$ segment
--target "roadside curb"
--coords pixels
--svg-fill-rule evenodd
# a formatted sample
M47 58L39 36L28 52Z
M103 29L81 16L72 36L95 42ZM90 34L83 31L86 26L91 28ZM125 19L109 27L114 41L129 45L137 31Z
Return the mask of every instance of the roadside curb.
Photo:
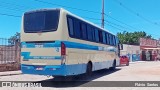
M147 61L131 61L133 62L129 62L132 63L145 63Z
M19 75L23 73L20 71L15 71L17 72L11 71L12 72L9 71L7 72L0 72L0 76L6 76Z

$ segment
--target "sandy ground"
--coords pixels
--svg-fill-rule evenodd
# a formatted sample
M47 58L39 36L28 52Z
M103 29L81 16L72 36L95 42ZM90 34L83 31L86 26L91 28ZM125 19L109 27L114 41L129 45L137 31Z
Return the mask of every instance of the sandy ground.
M95 72L94 72L92 77L88 78L87 77L87 81L91 82L92 81L160 81L160 63L159 61L156 61L152 62L136 62L130 63L130 66L125 66L117 67L117 69L115 71L103 70ZM23 89L24 90L45 90L56 89L60 90L62 89L67 90L65 89L74 90L79 90L83 89L88 90L107 90L105 89L112 90L148 90L160 90L160 88L156 87L81 87L82 84L72 87L73 86L72 84L74 83L71 83L70 87L64 87L58 88L60 87L54 87L56 86L52 85L49 87L31 88L23 88L17 87L19 88L14 87L10 88L6 87L0 88L0 90L12 90L14 89L19 90ZM36 75L28 75L20 74L20 75L2 76L0 76L0 81L30 81L43 83L46 81L53 81L55 80L51 77L42 76ZM82 78L82 74L79 78L78 76L78 80L84 80L84 78ZM83 83L84 85L87 83ZM52 84L51 82L50 84ZM77 81L77 78L76 79Z

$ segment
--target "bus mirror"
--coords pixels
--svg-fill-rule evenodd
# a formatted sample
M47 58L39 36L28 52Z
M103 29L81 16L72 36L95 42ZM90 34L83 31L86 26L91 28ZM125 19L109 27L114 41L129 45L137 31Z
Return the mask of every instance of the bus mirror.
M123 44L119 44L119 49L122 50L123 50Z

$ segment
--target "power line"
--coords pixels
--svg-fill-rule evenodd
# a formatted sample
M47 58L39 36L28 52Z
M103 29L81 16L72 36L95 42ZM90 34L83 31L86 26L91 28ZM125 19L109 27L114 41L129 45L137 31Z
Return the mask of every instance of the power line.
M120 31L126 31L115 26L108 24L108 26L112 27Z
M124 30L116 26L109 24L107 25L109 26L116 29L120 31L124 31L123 32L128 30ZM149 35L158 36L159 38L160 35L148 33Z
M98 14L101 14L101 12L94 11L82 9L77 8L73 7L70 7L58 4L48 2L40 0L33 0L35 1L46 4L59 6L73 9L86 12L90 12ZM127 26L133 29L140 30L136 28L125 23L110 16L106 14L105 13L106 16L114 20Z
M112 22L108 20L104 20L105 22L119 27L130 30L132 30L128 28L118 24ZM101 21L101 19L89 17L87 17L81 16L84 18L93 20L100 21ZM98 24L100 24L99 22Z
M116 29L120 31L125 31L132 30L120 25L107 20L104 21L107 22L107 25ZM102 19L88 17L83 17L86 18L94 20L100 20ZM158 35L149 33L147 33L151 35L160 36L160 35ZM102 24L100 23L96 22L98 23L95 24ZM143 31L142 29L141 31Z
M54 5L68 8L77 10L82 11L94 13L98 14L96 13L100 14L101 12L94 11L83 9L81 9L73 7L66 6L58 4L56 4L44 1L40 0L34 0L34 1L47 4L52 5Z
M119 26L119 31L121 27L121 32L123 27L124 30L122 31L129 31L127 30L133 31L134 29L133 30L118 24L112 22L108 20L105 20L106 24L111 26L112 27L116 28L114 27L118 28ZM89 17L82 16L83 18L90 19L98 21L101 21L101 19ZM99 24L101 23L97 23L95 24Z
M135 30L140 30L136 28L129 25L118 20L114 18L110 17L112 19L116 21L129 27L130 27L130 28L125 27L121 25L117 24L107 20L105 20L105 22L115 25L119 27L124 28L130 30L132 30L130 31L137 29ZM84 16L81 17L93 20L97 20L101 21L101 19L97 18L88 17ZM129 29L131 28L132 28L133 29Z
M35 1L47 4L60 6L69 8L78 10L88 12L97 13L101 13L99 12L93 11L82 9L70 7L57 4L55 4L43 1L39 0L33 0ZM120 29L121 28L125 29L123 28L127 29L127 30L129 29L125 27L114 23L109 21L104 20L106 21L104 22L108 22L109 24L113 24L108 26L110 26L118 29L122 31L125 31L121 29ZM108 15L107 14L108 17L116 21L129 27L133 29L138 29L134 27L127 24L112 17ZM22 17L20 16L10 14L0 13L0 15L8 16L17 17ZM100 19L88 17L85 18L96 20L102 20ZM24 6L16 5L17 6L23 8L23 7ZM10 9L14 10L19 11L19 10L11 8ZM99 22L98 24L100 24ZM121 27L119 28L117 28L119 27ZM152 33L151 35L153 35ZM23 9L23 10L24 10L25 9ZM106 15L106 14L105 13L105 15ZM113 27L113 25L114 25L114 26ZM116 26L117 26L117 27L116 27Z
M0 13L0 15L13 17L20 18L21 16L14 15L12 14Z
M31 8L26 6L15 4L16 2L11 3L7 2L5 2L1 1L1 6L3 2L3 4L6 4L10 6L22 7L21 8L21 9L24 8L22 9ZM13 3L14 3L14 4L13 5Z
M99 18L95 18L83 16L80 17L91 19L94 20L100 20L98 21L102 20Z
M97 12L97 11L85 10L85 9L79 9L79 8L75 8L75 7L68 7L68 6L60 5L60 4L54 4L54 3L46 2L46 1L42 1L42 0L34 0L34 1L40 2L40 3L44 3L44 4L56 5L56 6L67 7L67 8L76 9L76 10L85 11L85 12L99 13L100 14L101 12ZM140 30L121 21L116 19L110 16L105 14L108 17L133 29ZM13 10L17 10L18 12L19 10L16 9L13 9L13 8L8 8ZM20 6L20 8L24 8L23 6L17 5L16 6ZM9 3L6 3L9 4ZM21 9L22 10L22 9ZM24 9L23 9L24 10Z
M123 22L119 20L108 15L105 15L108 17L116 21L129 27L133 29L140 30L136 28Z
M6 6L2 6L2 4L0 7L3 8L10 10L17 11L23 11L25 10L15 8L11 8Z
M104 21L107 22L109 24L111 24L121 28L123 28L127 30L131 30L132 32L132 30L123 26L112 22L107 20Z
M128 11L139 17L145 21L152 24L159 26L160 26L159 24L150 20L138 13L132 10L126 6L121 2L117 0L113 0L120 5L120 6L124 8Z

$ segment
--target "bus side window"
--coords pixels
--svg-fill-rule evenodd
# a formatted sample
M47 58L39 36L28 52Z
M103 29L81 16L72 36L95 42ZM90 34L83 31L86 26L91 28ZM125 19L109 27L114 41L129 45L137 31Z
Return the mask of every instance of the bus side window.
M86 40L87 38L87 37L86 24L82 23L80 24L80 28L82 35L82 39Z
M113 35L110 34L110 45L113 45Z
M79 39L81 39L81 34L80 27L80 23L78 19L74 19L74 29L75 35L74 36Z
M96 40L95 39L95 31L93 27L92 28L92 39L95 43Z
M109 35L110 34L106 33L106 41L108 45L110 44L109 41Z
M95 41L98 42L99 42L99 34L98 29L95 29Z
M74 36L73 25L73 20L70 18L68 18L68 24L69 34L71 37Z
M112 34L111 37L112 45L114 45L113 36Z
M88 33L87 37L88 35L88 40L91 41L92 41L92 33L91 26L87 25L87 35Z
M115 36L113 36L113 46L115 46Z
M103 39L102 32L103 31L99 30L99 42L102 43L103 43Z
M106 44L106 38L107 40L105 33L106 32L102 32L103 39L103 43Z
M110 46L111 44L111 39L110 41L111 38L109 32L108 34L108 42Z
M116 37L114 35L114 46L116 46Z

